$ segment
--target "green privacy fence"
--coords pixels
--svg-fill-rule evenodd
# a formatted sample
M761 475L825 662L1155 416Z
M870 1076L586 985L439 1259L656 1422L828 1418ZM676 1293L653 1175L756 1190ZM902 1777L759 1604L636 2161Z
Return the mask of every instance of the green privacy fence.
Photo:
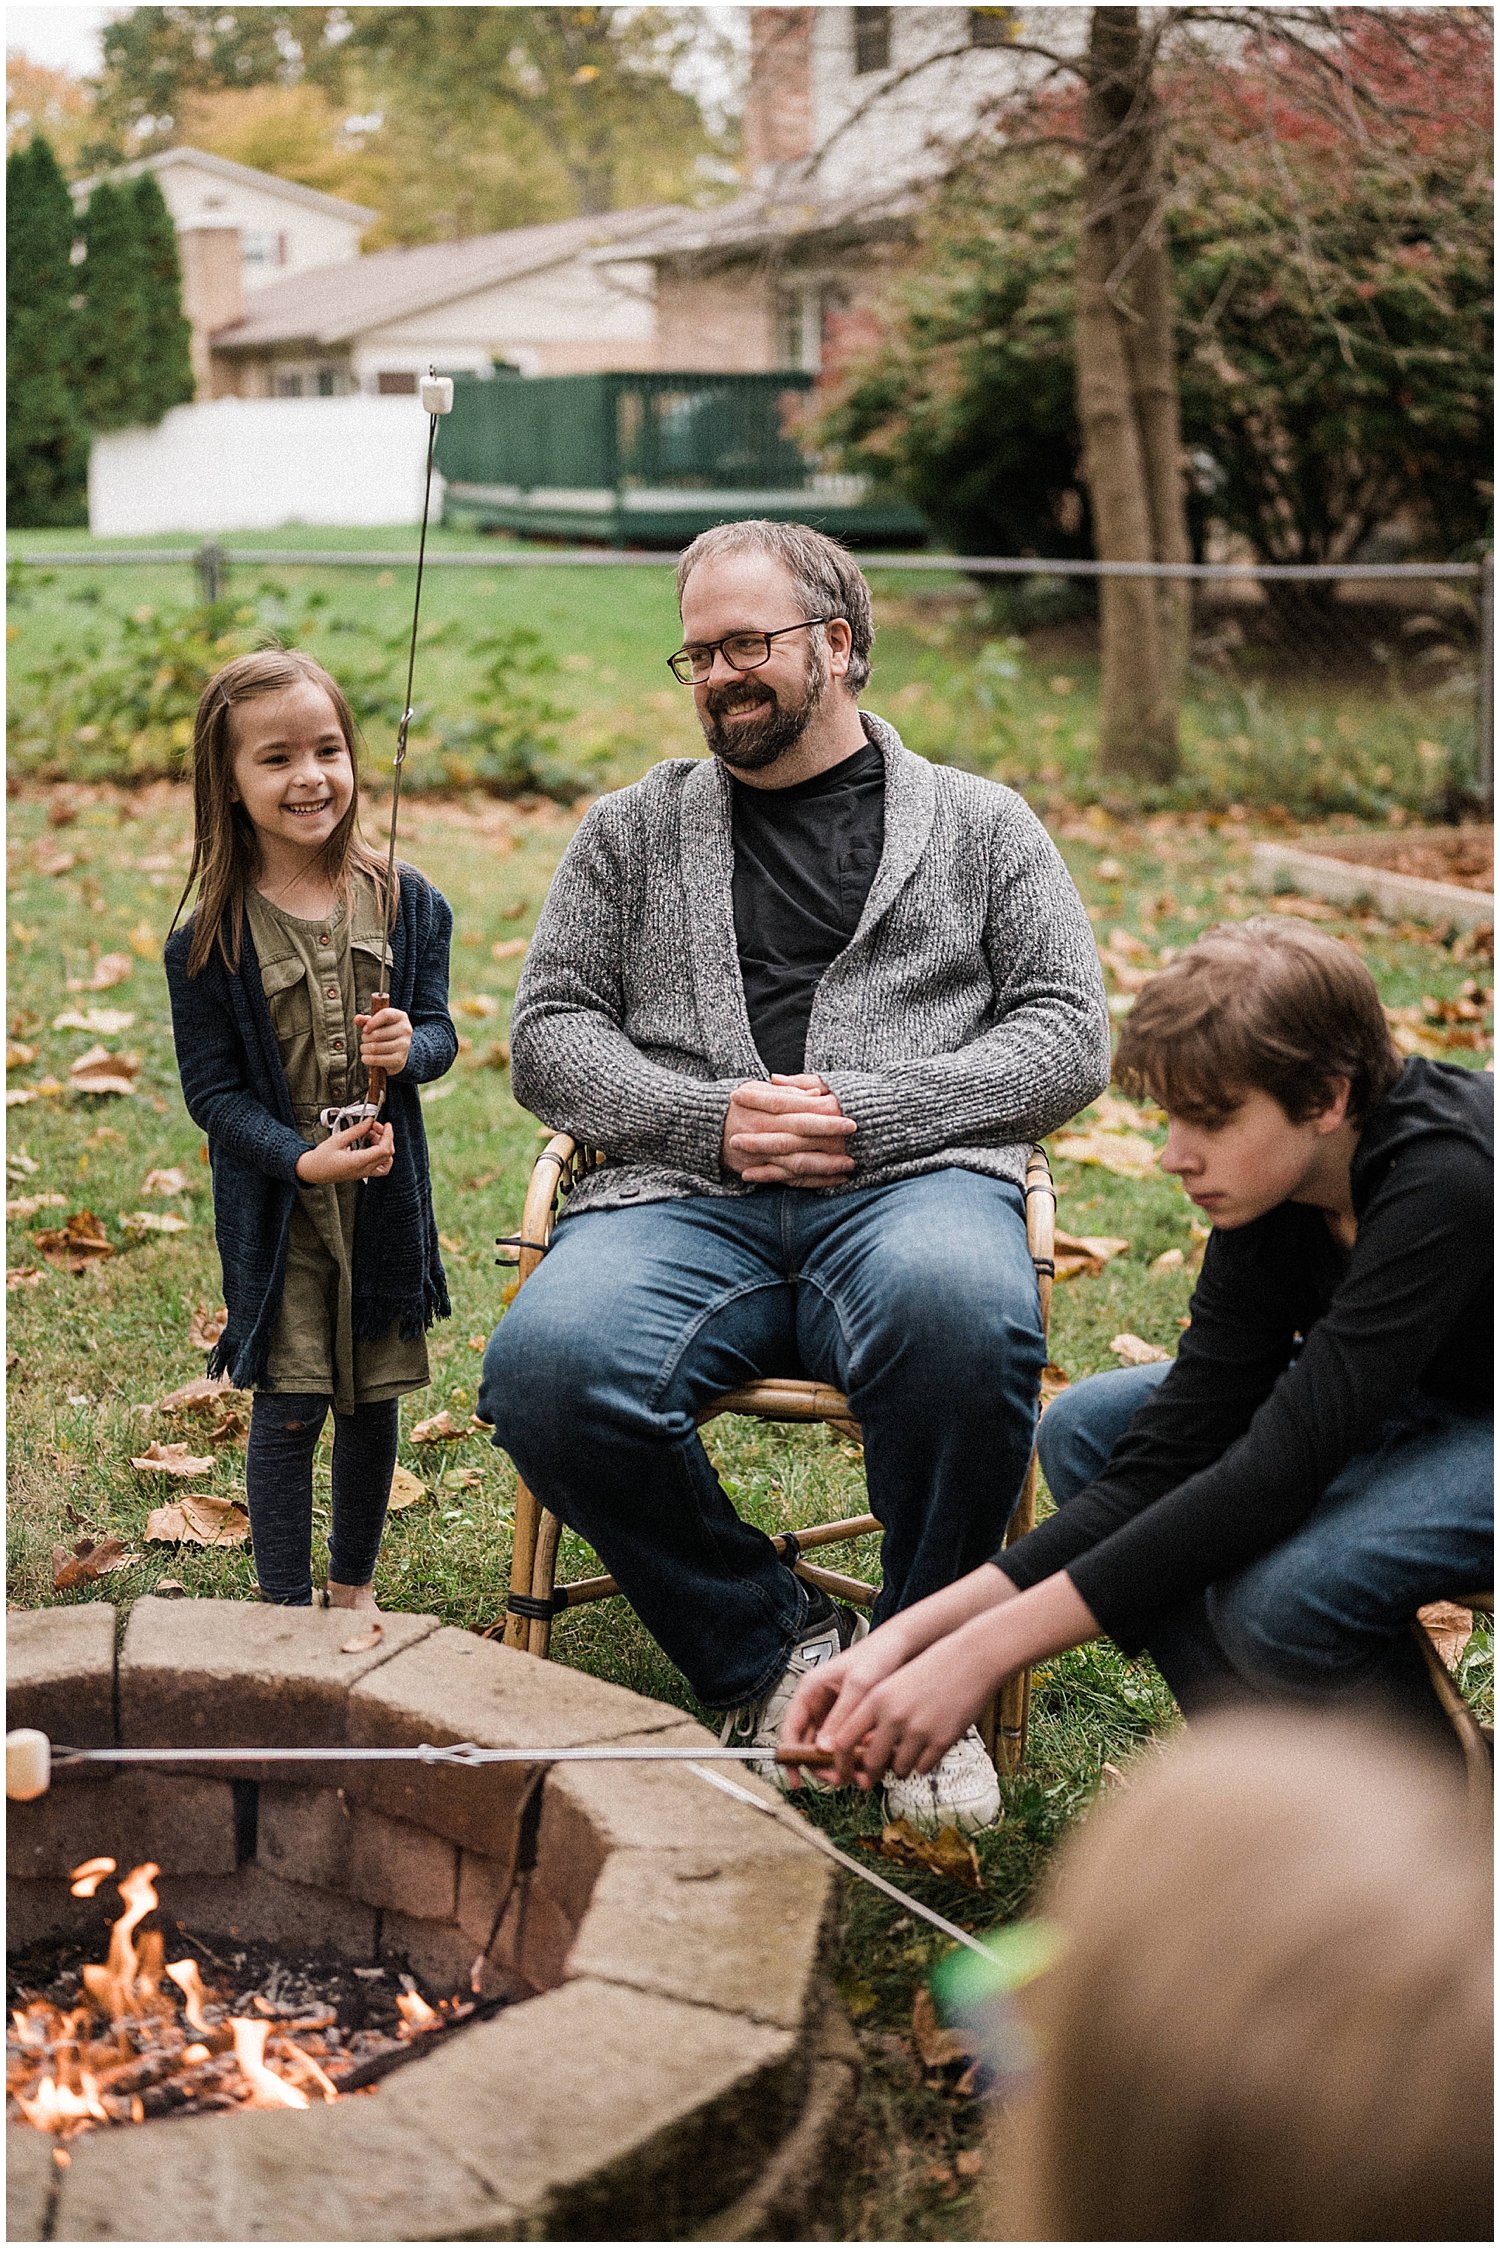
M753 516L800 520L845 538L926 542L927 525L920 513L898 499L872 492L863 478L822 472L798 439L811 375L787 373L738 375L679 373L457 377L453 411L439 426L436 463L446 482L445 519L554 536L599 538L617 546L661 543L678 547L713 523Z

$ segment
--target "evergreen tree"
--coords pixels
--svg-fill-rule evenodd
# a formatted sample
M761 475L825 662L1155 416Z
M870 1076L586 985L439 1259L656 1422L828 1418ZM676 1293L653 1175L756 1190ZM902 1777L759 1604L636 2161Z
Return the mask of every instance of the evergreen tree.
M75 277L70 263L75 224L69 190L48 142L39 135L7 158L7 522L16 527L72 525L84 521L88 445L76 391Z
M93 189L83 223L85 249L79 363L84 417L93 433L139 425L152 418L144 384L150 273L132 188L103 180Z
M145 421L153 425L172 406L191 401L196 390L190 351L191 327L181 308L181 273L174 224L156 178L150 172L139 174L132 187L136 224L147 277L144 338L139 386Z

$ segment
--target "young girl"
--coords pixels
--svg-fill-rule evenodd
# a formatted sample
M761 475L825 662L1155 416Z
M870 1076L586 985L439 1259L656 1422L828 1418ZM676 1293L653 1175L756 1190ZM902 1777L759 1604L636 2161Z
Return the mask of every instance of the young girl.
M194 734L194 852L186 892L198 881L197 907L164 950L177 1058L187 1110L208 1138L228 1322L208 1368L256 1392L245 1468L252 1543L262 1596L280 1605L311 1605L312 1458L330 1403L335 1413L328 1601L334 1607L374 1609L372 1582L396 1456L400 1396L428 1382L425 1328L450 1312L434 1220L418 1086L447 1072L458 1047L446 1006L451 911L436 890L408 865L388 897L385 866L359 838L353 714L334 680L306 655L275 648L233 660L210 682L199 703ZM319 1112L364 1100L367 1070L379 1066L388 1077L383 1121L329 1129ZM378 1008L383 946L389 930L388 994Z

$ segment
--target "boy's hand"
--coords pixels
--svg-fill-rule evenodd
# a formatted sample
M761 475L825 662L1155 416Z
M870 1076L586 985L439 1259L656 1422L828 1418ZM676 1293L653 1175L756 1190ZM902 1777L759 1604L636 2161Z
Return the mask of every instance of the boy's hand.
M788 1711L778 1741L782 1748L818 1747L835 1753L834 1784L854 1782L867 1791L889 1770L900 1776L929 1771L975 1718L991 1691L989 1680L976 1676L973 1660L949 1637L905 1660L901 1636L888 1625L804 1679Z
M805 1675L789 1707L777 1741L781 1748L832 1747L834 1730L841 1733L875 1687L901 1667L910 1653L898 1618L889 1621L842 1654ZM837 1782L845 1785L854 1776L852 1755L840 1758ZM788 1768L788 1785L796 1788L801 1778L795 1768Z
M385 1175L393 1168L394 1138L391 1125L360 1121L330 1135L328 1139L305 1150L296 1165L296 1176L304 1184L333 1183Z
M411 1021L404 1011L386 1005L369 1015L357 1014L354 1022L361 1033L360 1059L366 1068L381 1067L390 1078L401 1073L409 1056L413 1033Z

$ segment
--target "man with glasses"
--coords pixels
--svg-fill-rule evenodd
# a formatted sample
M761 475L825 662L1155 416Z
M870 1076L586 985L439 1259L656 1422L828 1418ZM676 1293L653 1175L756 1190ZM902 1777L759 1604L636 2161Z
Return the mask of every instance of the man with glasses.
M863 1620L792 1575L762 1532L738 1517L696 1434L699 1408L757 1377L800 1373L845 1391L862 1429L870 1504L884 1531L877 1622L947 1585L994 1552L1019 1494L1032 1442L1043 1350L1021 1189L1028 1146L1098 1095L1109 1076L1108 1024L1092 930L1059 854L1019 796L989 780L912 755L889 723L859 709L874 637L869 588L845 549L806 526L752 521L721 525L692 542L677 570L684 645L667 661L693 695L711 757L669 760L588 811L553 881L518 990L511 1035L515 1097L549 1124L605 1151L607 1161L571 1194L550 1251L489 1342L478 1408L541 1502L586 1538L704 1703L727 1711L725 1738L771 1747L800 1679L864 1633ZM999 1815L995 1774L973 1728L928 1776L889 1783L891 1815L979 1830Z

